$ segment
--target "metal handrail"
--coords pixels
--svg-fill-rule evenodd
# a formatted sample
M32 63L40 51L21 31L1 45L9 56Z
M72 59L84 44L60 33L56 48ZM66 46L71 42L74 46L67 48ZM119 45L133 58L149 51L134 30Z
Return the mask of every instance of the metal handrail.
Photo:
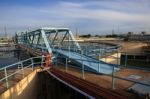
M101 73L103 72L97 73L99 72L95 72L93 73L100 74L107 76L112 77L113 81L112 79L113 83L112 81L113 85L112 83L112 89L116 88L114 87L115 83L115 81L113 80L118 79L131 82L134 83L135 83L146 86L150 87L150 84L144 83L143 82L131 79L120 77L115 75L115 71L114 68L116 68L116 66L120 68L122 68L119 64L118 66L116 65L112 65L113 68L111 69L113 69L112 72L111 74ZM84 80L84 74L85 76L84 71L90 72L94 72L93 71L85 69L83 66L84 66L83 63L84 61L91 62L95 62L93 61L88 60L73 58L65 58L65 60L73 60L71 59L77 60L81 60L82 61L81 64L82 62L82 67L79 67L79 70L80 68L82 72L82 76ZM68 70L68 66L75 68L78 68L72 65L70 65L69 66L68 61L66 61L65 64L63 62L59 62L55 64L61 63L59 64L64 64L66 69L67 72ZM128 67L122 67L124 68L128 68L132 69L134 68ZM98 64L100 63L96 62L94 63L98 63ZM145 70L148 71L150 70ZM135 69L137 69L136 67Z
M0 82L5 80L6 81L6 85L8 89L9 87L8 78L11 77L20 72L23 72L24 69L29 67L33 67L32 68L33 71L34 69L35 64L41 64L41 67L43 63L46 63L42 60L45 60L43 59L47 57L45 56L37 56L39 57L34 57L21 61L18 62L1 68L0 69L1 72L3 70L5 74L3 78L0 79ZM111 77L112 77L113 81L112 88L114 88L114 82L115 84L114 80L117 79L119 79L135 83L147 86L149 86L150 88L150 84L148 84L138 81L134 80L121 77L117 76L116 76L114 72L115 72L114 69L116 66L117 65L113 65L113 72L111 74L99 73L101 74ZM8 68L12 67L16 67L16 65L20 65L24 63L22 62L26 62L30 60L31 62L32 63L25 67L23 66L22 65L21 69L20 69L9 75L8 75L7 71L8 73ZM84 66L83 63L84 61L92 62L94 62L99 64L101 63L93 61L81 59L75 59L73 60L78 60L83 61L82 63L81 61L82 65L82 66L80 69L82 70L83 78L84 80L84 72L87 71L92 72L89 70L85 70L87 69L83 67ZM64 64L67 70L66 71L68 70L68 66L69 66L71 65L68 65L68 61L66 61L65 64ZM35 59L41 59L41 61L36 62L32 61ZM71 60L73 58L64 58L67 60ZM58 62L59 61L55 61L57 62L55 65L55 67L57 63L58 65ZM76 67L70 66L74 68ZM56 57L59 58L61 57ZM98 75L98 72L96 72L97 73ZM61 63L60 61L59 63Z
M33 71L36 64L41 64L46 63L41 61L42 62L36 62L32 60L37 59L45 60L43 59L47 56L39 56L37 57L32 57L28 59L24 60L18 62L4 67L0 68L0 72L4 72L4 77L0 78L0 82L4 81L5 79L6 83L7 90L9 87L8 78L9 78L15 75L20 72L22 72L22 73L24 77L24 69L31 67L32 67L32 69ZM18 64L19 67L21 64L21 69L19 69L12 73L8 75L9 68L16 68ZM32 63L27 65L29 66L23 66L24 61L25 62L27 62L29 61Z

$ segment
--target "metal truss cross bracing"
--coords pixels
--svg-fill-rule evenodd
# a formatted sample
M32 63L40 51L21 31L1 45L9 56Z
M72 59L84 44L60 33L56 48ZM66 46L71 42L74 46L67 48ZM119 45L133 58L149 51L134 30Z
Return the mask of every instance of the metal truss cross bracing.
M17 39L19 44L23 44L33 48L34 49L47 52L49 53L53 53L53 50L58 49L67 49L71 48L79 50L81 50L80 46L79 45L76 41L71 31L67 28L40 28L42 29L38 29L34 31L29 32L25 32L17 33Z

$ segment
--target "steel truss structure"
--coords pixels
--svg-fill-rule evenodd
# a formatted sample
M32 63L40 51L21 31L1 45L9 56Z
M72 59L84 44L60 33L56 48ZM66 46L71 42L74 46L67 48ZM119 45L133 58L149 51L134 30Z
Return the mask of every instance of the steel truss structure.
M34 31L26 32L17 33L16 36L18 37L16 37L19 44L24 44L30 46L32 48L37 49L41 51L46 51L46 49L49 53L53 53L51 52L55 49L63 48L66 49L71 48L75 48L79 50L81 49L79 45L76 41L71 31L67 28L40 28L42 29L38 29Z

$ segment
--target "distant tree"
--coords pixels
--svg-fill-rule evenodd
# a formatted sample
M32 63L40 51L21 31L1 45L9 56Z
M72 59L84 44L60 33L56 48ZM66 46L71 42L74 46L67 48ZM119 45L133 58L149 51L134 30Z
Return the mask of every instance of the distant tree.
M124 41L128 41L129 40L127 36L126 38L125 36Z
M80 35L80 37L89 38L91 37L91 34L86 34L88 35Z
M95 35L95 37L99 37L99 35Z
M132 32L128 32L127 35L132 35L134 33Z
M106 38L115 38L119 36L117 34L113 34L111 35L106 35Z
M144 31L142 31L141 34L144 35L147 33Z
M88 34L87 37L91 37L91 34Z

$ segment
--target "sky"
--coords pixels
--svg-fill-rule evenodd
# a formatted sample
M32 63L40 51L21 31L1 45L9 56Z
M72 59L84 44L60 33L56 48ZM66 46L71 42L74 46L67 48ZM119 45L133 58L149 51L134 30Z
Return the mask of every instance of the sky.
M116 33L125 33L129 31L135 32L139 32L143 31L150 32L150 0L0 0L0 35L4 35L4 27L6 26L7 33L10 35L14 34L19 31L30 30L39 29L37 28L44 27L61 27L70 28L70 29L74 34L78 29L78 33L83 34L111 34L113 29Z

